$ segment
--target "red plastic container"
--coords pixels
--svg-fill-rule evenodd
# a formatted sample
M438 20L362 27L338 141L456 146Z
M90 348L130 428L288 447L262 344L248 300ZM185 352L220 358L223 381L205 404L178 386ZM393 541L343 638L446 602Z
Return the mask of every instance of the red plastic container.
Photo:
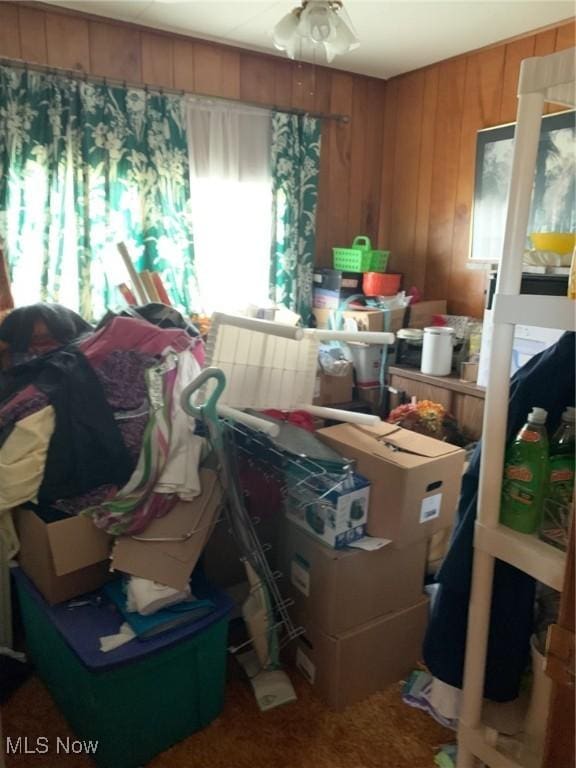
M374 272L366 272L363 276L363 293L368 296L388 296L395 295L399 291L402 275L398 274Z

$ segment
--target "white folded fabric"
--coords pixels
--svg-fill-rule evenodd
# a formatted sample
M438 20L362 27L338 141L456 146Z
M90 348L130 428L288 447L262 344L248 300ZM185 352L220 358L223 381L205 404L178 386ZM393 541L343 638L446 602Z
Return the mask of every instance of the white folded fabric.
M144 616L151 615L162 609L175 604L191 599L191 592L189 586L184 592L148 579L133 576L129 579L127 591L127 607L129 611L137 612Z

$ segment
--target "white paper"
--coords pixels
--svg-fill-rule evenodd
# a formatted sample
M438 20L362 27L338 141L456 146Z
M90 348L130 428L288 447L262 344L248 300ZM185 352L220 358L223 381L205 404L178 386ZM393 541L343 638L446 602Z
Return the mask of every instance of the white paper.
M361 549L365 551L376 551L392 543L391 540L387 539L366 536L348 545L349 547Z
M440 516L442 498L442 494L440 493L425 498L422 502L420 517L420 523L425 523L437 518Z

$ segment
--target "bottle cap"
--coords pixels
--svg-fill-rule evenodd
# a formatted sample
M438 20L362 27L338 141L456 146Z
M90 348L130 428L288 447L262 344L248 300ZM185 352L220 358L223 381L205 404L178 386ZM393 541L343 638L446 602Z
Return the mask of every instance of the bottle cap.
M548 414L546 410L542 408L537 407L533 407L531 412L528 417L528 422L541 425L545 424Z
M562 415L562 420L570 422L576 422L576 409L573 407L567 407L564 411Z

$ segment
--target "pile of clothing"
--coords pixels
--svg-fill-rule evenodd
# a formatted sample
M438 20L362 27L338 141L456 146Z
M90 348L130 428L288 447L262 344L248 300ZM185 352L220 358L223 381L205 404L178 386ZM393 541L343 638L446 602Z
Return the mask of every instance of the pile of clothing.
M96 330L72 311L57 305L40 304L13 310L0 325L0 534L10 557L17 553L18 543L10 511L23 504L34 504L36 509L68 515L88 515L96 525L115 537L142 534L152 522L169 514L180 501L190 501L201 495L200 463L204 439L195 434L195 421L180 406L182 390L198 376L204 363L204 347L194 328L182 319L147 307L132 316L109 316ZM131 591L141 595L143 585L137 582Z

